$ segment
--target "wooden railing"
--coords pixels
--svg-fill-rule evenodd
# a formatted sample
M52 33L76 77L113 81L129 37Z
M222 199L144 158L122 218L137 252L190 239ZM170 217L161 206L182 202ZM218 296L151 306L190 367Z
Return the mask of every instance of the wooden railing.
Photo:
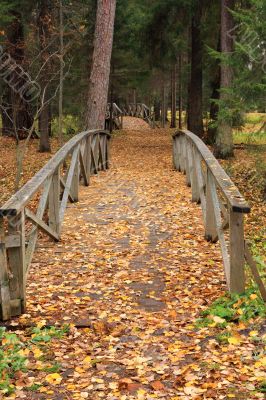
M121 130L123 127L123 118L124 114L122 110L120 109L116 103L108 103L107 106L105 119L106 117L106 129L110 131L111 130Z
M80 182L87 186L90 182L90 176L101 170L108 169L109 157L108 144L110 136L106 131L97 130L80 133L74 137L60 149L40 171L8 201L0 210L0 294L1 316L2 320L7 320L14 316L19 315L25 311L26 303L25 289L27 276L37 242L39 230L52 239L59 242L66 208L68 202L78 202ZM38 206L34 205L37 200Z
M226 280L229 291L233 293L242 293L245 289L245 260L250 267L253 277L258 285L262 296L266 301L266 291L253 258L244 237L244 214L250 212L250 207L241 195L236 187L206 145L194 134L186 130L177 132L173 136L173 155L174 167L185 174L187 185L192 187L192 201L201 204L202 211L205 230L205 238L209 241L215 242L219 240L223 261Z
M155 127L154 114L150 109L149 107L142 103L130 103L123 107L123 111L125 115L126 115L143 119L145 121L153 128Z

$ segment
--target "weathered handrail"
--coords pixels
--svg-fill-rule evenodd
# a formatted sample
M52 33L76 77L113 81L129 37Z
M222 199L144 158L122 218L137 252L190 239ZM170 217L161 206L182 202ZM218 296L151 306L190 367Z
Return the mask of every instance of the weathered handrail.
M74 137L60 149L40 171L0 208L0 294L1 316L3 320L7 320L14 316L19 315L25 311L26 303L25 289L27 276L36 245L39 231L43 232L55 241L59 241L66 208L68 201L74 202L78 201L80 181L87 187L90 182L90 175L109 168L109 142L110 136L107 131L99 130L93 130L80 133ZM28 206L33 197L41 191L37 211L33 212Z
M151 128L155 128L154 113L152 113L149 107L143 103L130 103L126 105L128 106L123 107L123 110L125 114L126 115L143 119L143 120L149 124Z
M106 120L106 129L111 130L116 129L121 130L123 127L123 118L124 114L122 110L120 109L116 103L108 103L107 105L105 118ZM111 126L112 123L112 128Z
M249 267L263 299L266 303L266 288L259 273L256 263L252 256L249 246L244 236L244 214L250 212L250 207L212 153L199 137L187 130L176 132L173 136L173 155L174 167L178 170L186 174L186 179L187 185L192 187L192 201L201 204L205 230L205 238L209 241L216 242L218 239L220 243L227 285L230 292L241 293L245 291L245 262ZM229 228L229 234L225 232Z
M250 212L250 207L241 195L236 187L206 145L194 134L186 130L179 131L173 135L173 153L174 165L176 169L186 174L187 185L192 187L192 201L200 203L202 208L205 230L205 238L210 241L215 242L219 240L223 259L226 281L230 292L242 293L245 289L245 274L244 270L245 260L244 219L244 214ZM229 228L229 235L225 236L225 230Z

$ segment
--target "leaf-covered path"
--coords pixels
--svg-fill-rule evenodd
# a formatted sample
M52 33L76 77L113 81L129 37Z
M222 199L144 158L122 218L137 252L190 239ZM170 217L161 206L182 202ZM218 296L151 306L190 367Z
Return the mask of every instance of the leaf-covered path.
M27 291L28 306L26 315L20 317L18 321L21 325L44 324L71 324L71 330L68 336L55 342L51 347L51 357L60 364L60 378L49 387L43 386L37 394L26 394L26 398L87 399L222 399L237 396L241 399L251 399L254 371L250 361L253 347L245 337L237 345L234 341L221 344L208 328L196 330L194 325L201 312L225 290L225 285L219 247L204 241L200 207L192 204L190 189L186 187L184 176L173 170L171 155L171 137L169 131L145 129L128 131L115 135L111 147L112 164L110 170L92 178L91 187L81 189L79 203L69 205L65 220L61 243L56 244L41 240L29 275ZM36 378L40 383L46 374L36 367L37 373Z

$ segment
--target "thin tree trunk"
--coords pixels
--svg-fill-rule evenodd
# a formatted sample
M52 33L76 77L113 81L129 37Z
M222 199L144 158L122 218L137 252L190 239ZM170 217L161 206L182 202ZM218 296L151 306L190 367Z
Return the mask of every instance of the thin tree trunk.
M41 0L40 5L38 22L39 26L39 34L41 57L42 62L41 85L41 96L43 104L39 117L40 144L39 149L40 152L51 152L49 136L50 118L50 107L48 103L49 97L49 82L51 71L51 69L49 57L50 57L49 44L51 36L51 4L50 0Z
M161 107L160 100L156 99L154 102L154 115L155 121L159 121L160 119L160 109Z
M221 51L223 55L228 56L233 50L234 45L233 42L233 38L227 33L232 30L234 26L234 22L233 17L229 10L234 10L235 0L221 0ZM225 159L229 157L233 156L233 138L232 127L230 123L224 118L219 118L218 114L218 126L215 144L215 155L216 157ZM220 99L224 109L229 99L228 94L226 90L230 88L232 84L233 78L233 71L231 66L225 61L221 61L221 88Z
M60 148L62 146L63 142L63 96L64 66L64 62L63 58L64 54L64 47L63 28L64 30L63 23L63 9L62 0L60 0L59 8L60 32L60 72L59 93L59 130L58 135Z
M182 90L183 92L182 81L182 54L180 54L179 57L179 83L178 81L179 89L179 95L178 93L179 99L179 129L182 129L182 121L183 97Z
M116 4L116 0L98 0L95 33L92 67L89 84L86 124L87 129L103 129L105 124L105 115L108 96L108 90L110 74L110 69L112 49L115 14Z
M176 128L176 104L177 98L176 91L177 87L176 82L176 63L173 67L171 74L171 123L170 127L172 128Z
M21 88L25 85L25 79L17 73L15 69L5 76L7 83L5 91L6 93L6 99L7 103L3 105L5 109L3 123L4 121L3 130L8 134L10 134L10 129L12 124L13 135L20 139L27 137L28 132L32 125L33 121L32 110L30 105L23 97L23 95L17 92ZM12 10L11 14L13 18L7 30L7 46L6 50L17 65L19 70L20 67L25 71L27 68L25 56L25 47L23 26L21 14L19 12ZM8 84L9 81L15 83L16 91L13 90Z
M203 64L202 60L203 56L203 44L201 36L201 27L202 7L203 9L202 1L199 1L194 15L192 19L191 32L191 73L189 85L188 96L188 129L200 137L203 137L204 130L203 125L203 121L202 98Z
M165 86L164 81L163 79L162 88L162 93L161 110L161 124L162 128L165 128L165 114L166 110L165 93Z

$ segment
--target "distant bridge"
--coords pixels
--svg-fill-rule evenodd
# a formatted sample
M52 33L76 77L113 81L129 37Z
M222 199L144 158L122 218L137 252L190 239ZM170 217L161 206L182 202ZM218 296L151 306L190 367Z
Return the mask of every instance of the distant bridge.
M142 103L130 103L120 108L116 103L108 103L106 113L106 122L105 126L109 131L112 123L112 129L116 130L123 129L123 117L128 116L144 119L143 120L148 123L151 128L155 128L156 126L154 116L154 114L149 107Z

